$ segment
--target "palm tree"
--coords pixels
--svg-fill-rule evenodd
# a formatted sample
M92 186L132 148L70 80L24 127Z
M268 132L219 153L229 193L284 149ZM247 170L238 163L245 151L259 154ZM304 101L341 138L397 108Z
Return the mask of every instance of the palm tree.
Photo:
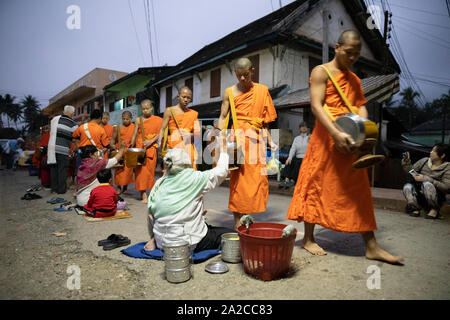
M400 106L408 107L409 111L409 122L408 124L410 130L412 127L413 120L413 116L416 112L418 108L414 100L415 98L419 96L419 93L415 91L410 87L409 87L405 89L399 94L402 96L402 101L401 99Z
M8 127L12 127L10 125L10 120L13 121L17 130L17 122L22 119L23 119L22 113L22 109L21 105L14 102L14 101L16 97L9 95L11 94L6 94L3 100L6 116L7 114L8 120Z
M36 120L38 119L41 112L38 101L33 97L34 96L28 95L20 102L23 112L24 117L25 127L27 131L32 132L36 131L39 127Z

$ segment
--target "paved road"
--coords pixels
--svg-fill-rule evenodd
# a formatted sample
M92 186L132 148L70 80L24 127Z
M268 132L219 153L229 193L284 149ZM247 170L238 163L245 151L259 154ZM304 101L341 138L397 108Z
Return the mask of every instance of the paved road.
M212 275L204 271L205 263L193 265L194 278L183 284L170 284L164 278L164 263L160 261L128 258L118 250L104 251L96 243L113 232L128 236L133 244L147 240L146 207L137 200L137 193L125 198L129 203L132 218L103 222L87 222L84 218L73 213L59 213L52 210L55 206L45 202L53 196L46 190L36 192L44 198L30 201L20 200L27 187L38 182L37 178L28 176L26 172L14 172L2 170L0 174L0 223L2 230L0 237L0 299L175 299L216 299L220 300L235 299L275 299L450 299L450 232L448 219L435 221L409 217L401 213L383 210L376 210L377 227L376 236L381 246L392 253L404 256L406 264L401 267L364 259L364 242L359 234L344 234L317 227L316 240L329 254L322 257L311 256L299 246L303 233L303 224L284 220L291 197L276 194L270 195L267 211L254 216L257 222L275 222L292 224L299 230L292 258L292 267L287 277L274 281L264 282L249 276L243 272L242 264L229 264L230 271L222 275ZM207 195L205 199L209 224L232 227L232 215L227 209L228 188L220 187ZM68 278L75 273L69 266L80 268L80 289L68 287ZM60 237L54 236L54 232L67 233ZM220 255L210 260L220 260ZM74 200L67 194L66 199Z

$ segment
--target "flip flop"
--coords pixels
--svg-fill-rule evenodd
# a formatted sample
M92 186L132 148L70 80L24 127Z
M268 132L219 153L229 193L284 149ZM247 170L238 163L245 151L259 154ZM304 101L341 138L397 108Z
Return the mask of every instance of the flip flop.
M55 208L52 210L59 212L67 212L72 210L71 208L67 208L67 207L61 204L59 208Z
M120 235L116 235L116 237L103 245L103 250L107 251L108 250L112 250L119 247L128 245L131 243L130 239L119 234Z
M115 234L111 234L111 235L106 238L107 239L99 240L98 242L98 246L102 246L106 244L111 242L111 241L117 237L117 235Z
M49 203L54 204L66 202L66 200L62 198L51 198L53 199L46 201Z

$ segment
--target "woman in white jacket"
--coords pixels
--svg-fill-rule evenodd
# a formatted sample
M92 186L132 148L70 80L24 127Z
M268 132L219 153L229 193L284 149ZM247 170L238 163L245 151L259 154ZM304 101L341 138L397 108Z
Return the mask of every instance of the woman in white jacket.
M226 152L226 139L221 133L219 159L215 168L203 172L193 170L190 156L182 149L170 149L164 158L166 171L163 177L157 181L150 194L148 200L149 215L148 219L150 239L146 245L145 250L163 249L164 244L168 244L181 240L187 241L195 253L203 250L219 248L222 234L235 231L231 229L207 225L205 220L204 213L203 197L205 193L220 185L228 175L228 164L229 158Z

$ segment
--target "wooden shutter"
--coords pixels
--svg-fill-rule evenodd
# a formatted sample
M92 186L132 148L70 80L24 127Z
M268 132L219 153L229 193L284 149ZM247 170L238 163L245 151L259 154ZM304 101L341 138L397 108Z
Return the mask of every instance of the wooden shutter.
M170 86L166 88L166 108L170 107L172 104L172 86Z
M214 70L211 71L210 80L210 98L216 97L220 96L221 92L221 68Z
M189 87L192 92L192 97L193 95L193 79L192 77L185 80L185 86Z
M252 77L252 81L258 83L259 83L259 54L258 54L248 57L248 58L252 63L252 65L254 69L254 73Z

